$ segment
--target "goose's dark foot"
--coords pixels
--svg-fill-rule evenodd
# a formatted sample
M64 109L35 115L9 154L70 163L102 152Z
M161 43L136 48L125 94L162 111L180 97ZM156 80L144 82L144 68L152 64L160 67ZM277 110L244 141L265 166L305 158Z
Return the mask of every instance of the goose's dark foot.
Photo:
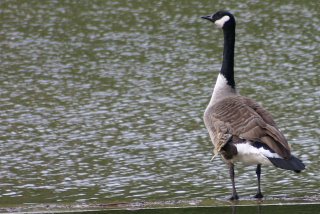
M256 170L257 177L258 183L258 187L257 194L253 197L259 199L263 198L263 196L261 192L260 182L261 168L261 164L258 164Z
M236 190L234 176L235 178L234 171L234 165L233 163L229 163L229 170L230 176L232 183L232 196L228 199L234 201L234 200L238 200L239 198L237 194L237 191Z
M229 198L229 200L234 201L234 200L238 200L239 198L237 194L233 195Z
M263 198L263 196L261 192L259 192L253 197L259 199Z

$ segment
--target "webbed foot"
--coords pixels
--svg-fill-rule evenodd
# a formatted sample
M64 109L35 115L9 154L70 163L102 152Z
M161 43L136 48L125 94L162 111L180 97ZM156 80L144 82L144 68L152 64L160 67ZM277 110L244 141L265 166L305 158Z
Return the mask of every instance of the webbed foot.
M233 195L229 198L229 200L234 201L234 200L238 200L239 198L237 194Z
M259 199L263 198L263 196L261 192L259 192L253 197Z

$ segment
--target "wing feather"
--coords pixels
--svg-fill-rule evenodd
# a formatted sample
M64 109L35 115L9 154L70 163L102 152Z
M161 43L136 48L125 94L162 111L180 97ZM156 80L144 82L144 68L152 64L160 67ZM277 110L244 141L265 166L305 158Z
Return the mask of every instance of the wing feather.
M283 158L290 158L290 148L284 136L277 127L270 113L269 113L258 104L252 100L248 98L240 96L234 96L226 98L207 109L204 116L204 121L214 145L216 146L216 137L218 133L226 134L230 134L236 137L252 141L258 141L266 144Z

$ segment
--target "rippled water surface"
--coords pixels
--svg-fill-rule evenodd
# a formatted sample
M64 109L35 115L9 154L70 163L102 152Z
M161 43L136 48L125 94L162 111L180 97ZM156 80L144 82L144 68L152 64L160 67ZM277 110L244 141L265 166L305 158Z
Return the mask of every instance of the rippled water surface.
M233 11L237 19L236 70L236 82L241 93L257 100L272 113L291 144L295 154L305 162L307 169L301 175L269 167L263 168L262 183L263 192L267 197L284 198L319 198L320 186L319 164L320 148L319 136L320 94L320 46L320 19L317 1L251 1L245 4L237 1L117 1L17 1L0 1L0 200L2 204L61 202L74 202L164 200L226 198L230 193L231 188L227 166L218 158L210 163L212 146L202 120L202 114L210 98L214 81L220 68L222 49L222 32L200 17L224 8ZM256 192L255 168L237 165L236 180L239 196L250 197Z

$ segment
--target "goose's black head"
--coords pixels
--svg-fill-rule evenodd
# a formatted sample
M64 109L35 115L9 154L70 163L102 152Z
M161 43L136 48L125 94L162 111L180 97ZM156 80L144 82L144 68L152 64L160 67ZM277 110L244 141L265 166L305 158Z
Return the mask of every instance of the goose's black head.
M235 19L233 15L230 12L221 10L221 11L216 12L215 14L206 16L202 16L201 18L206 19L214 23L220 28L224 29L233 28L235 27Z

